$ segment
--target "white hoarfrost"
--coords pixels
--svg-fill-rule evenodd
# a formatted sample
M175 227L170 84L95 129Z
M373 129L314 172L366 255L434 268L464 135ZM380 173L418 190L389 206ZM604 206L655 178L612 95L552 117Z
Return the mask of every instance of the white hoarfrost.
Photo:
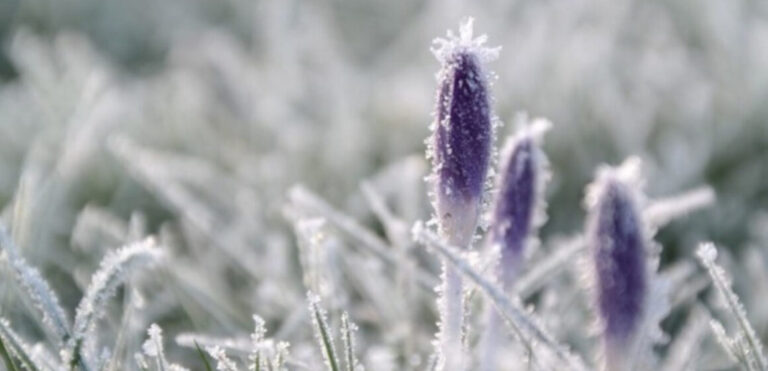
M699 247L697 254L701 262L708 272L717 290L724 301L727 308L739 328L733 336L728 336L722 324L714 320L711 322L713 331L718 340L729 354L748 370L755 370L764 371L768 370L768 362L764 356L762 343L758 337L748 319L743 305L731 288L731 280L727 273L715 262L717 258L717 251L713 243L704 243Z
M68 343L67 353L74 357L79 357L88 340L93 338L91 332L99 318L103 315L107 301L114 295L117 289L133 271L158 259L161 255L161 250L155 243L154 239L150 238L131 244L109 253L103 260L98 270L93 276L84 296L76 310L72 336ZM154 327L150 330L160 330Z
M38 270L30 266L23 257L19 254L18 250L4 226L0 226L0 244L11 267L14 273L16 280L30 300L41 313L43 322L51 333L55 336L55 341L60 344L66 341L70 335L70 326L66 314L60 304L57 296L51 289L49 285L41 275Z

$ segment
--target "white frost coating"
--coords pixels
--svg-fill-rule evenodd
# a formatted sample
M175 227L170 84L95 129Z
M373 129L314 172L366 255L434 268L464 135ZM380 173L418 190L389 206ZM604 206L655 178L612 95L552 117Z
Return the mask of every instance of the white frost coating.
M288 192L288 197L292 205L294 205L303 212L313 215L317 215L321 216L340 230L344 232L360 243L355 245L365 248L386 262L393 265L397 264L397 257L388 243L384 241L377 235L362 225L353 218L332 207L329 203L308 189L301 185L294 185ZM435 278L420 268L416 273L417 280L420 284L422 288L429 290L436 284Z
M355 355L355 351L354 332L357 331L357 326L350 321L348 313L344 312L341 318L341 335L342 341L345 351L345 357L346 371L354 371L359 368L358 361Z
M289 343L285 342L278 342L275 347L275 353L272 360L271 365L273 370L278 371L285 371L285 364L288 358L289 352Z
M42 313L44 325L56 336L56 341L60 343L64 342L70 335L70 326L66 315L60 304L57 296L50 287L46 280L42 277L38 270L30 266L20 254L5 227L6 226L0 225L0 246L5 251L7 259L14 273L14 276L19 284L29 297L34 306Z
M146 355L152 357L156 357L163 353L162 342L162 331L157 324L152 324L148 330L149 340L145 342L142 348Z
M163 344L162 329L157 324L152 323L147 331L149 337L142 346L142 350L147 357L155 359L156 365L158 370L168 370L169 365L165 357Z
M675 218L686 215L693 211L713 204L716 198L714 190L710 187L706 186L697 188L678 196L656 200L643 211L649 223L655 226L663 225Z
M261 348L266 336L266 325L264 320L259 315L253 315L253 319L255 324L254 331L251 337L251 353L249 356L249 360L251 363L249 370L253 371L258 370L265 370L267 363L266 357Z
M153 237L128 245L108 254L103 260L98 271L94 274L83 298L77 308L72 338L68 343L68 353L74 355L82 346L82 342L88 338L88 334L93 328L96 322L102 315L107 301L114 295L116 290L132 271L159 258L161 254L160 249L156 247ZM154 332L154 327L149 329Z
M229 358L224 350L220 347L216 346L208 347L207 346L206 350L210 355L217 363L216 368L219 371L239 371L234 361Z
M515 114L513 121L515 128L515 133L514 137L517 141L523 138L532 138L536 144L540 145L542 144L544 135L550 130L551 130L553 125L551 121L545 118L538 117L536 118L530 119L527 112L522 111Z
M307 292L307 298L312 322L315 332L315 336L321 349L321 351L326 367L330 370L339 370L339 362L336 351L333 338L328 325L326 312L320 305L320 298L312 292Z
M731 354L745 367L750 370L758 370L763 371L768 370L768 364L763 353L762 344L748 320L746 312L737 295L732 291L730 278L723 268L716 264L717 251L713 243L704 243L697 249L697 255L711 277L716 288L739 327L739 331L732 337L728 336L721 324L713 324L712 328L721 343L726 349Z
M198 344L202 348L213 346L218 346L228 350L241 353L246 354L253 349L251 339L244 337L232 338L218 337L214 337L202 334L194 333L181 333L174 338L177 345L184 347L195 349Z
M707 268L714 263L717 258L717 251L713 244L709 243L705 243L700 246L697 251L697 255L702 262Z
M542 328L519 303L510 299L503 291L481 275L465 260L456 252L457 248L446 244L433 233L426 229L421 222L416 222L412 229L413 238L427 247L431 247L460 272L469 278L488 295L502 316L521 340L529 344L531 349L538 349L550 353L555 358L550 361L555 362L553 369L586 370L584 363L579 357L571 353L562 345L556 342L554 338L546 332ZM539 358L550 360L550 357L543 356ZM538 348L539 344L544 347Z
M501 50L501 46L491 48L483 46L487 40L487 35L484 34L474 38L474 18L468 17L461 23L458 36L454 34L452 30L447 30L445 38L437 38L433 40L434 46L430 48L432 52L442 64L449 60L451 56L460 51L468 51L474 54L479 58L481 62L486 63L497 59Z
M733 342L728 336L723 326L719 321L715 320L710 320L710 327L717 341L725 351L728 356L734 361L738 362L739 360L737 355L738 351L734 346Z
M625 185L629 192L638 210L643 210L647 201L642 192L645 188L645 179L642 173L642 160L638 157L633 156L626 159L622 164L616 167L605 165L600 166L597 171L596 180L588 186L585 199L585 207L589 210L593 209L599 200L603 188L608 181L617 181Z
M32 356L32 350L12 329L9 322L4 318L0 318L0 336L8 352L20 360L23 367L27 368L31 366L41 370L43 368L35 362Z

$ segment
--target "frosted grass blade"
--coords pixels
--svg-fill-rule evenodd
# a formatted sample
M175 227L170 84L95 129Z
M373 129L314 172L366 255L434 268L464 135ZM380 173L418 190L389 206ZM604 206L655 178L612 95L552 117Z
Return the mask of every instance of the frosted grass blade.
M85 340L97 321L102 315L107 302L115 293L117 289L133 270L137 269L159 258L160 252L152 238L148 238L142 241L126 246L108 254L103 260L99 269L92 277L92 281L78 307L75 318L73 335L68 343L67 350L72 357L71 362L82 361L80 351Z
M343 312L341 319L341 336L345 351L345 362L346 366L345 371L355 371L358 363L355 356L354 341L354 337L353 332L357 330L356 326L350 322L348 312Z
M30 266L23 257L20 256L16 247L4 226L0 225L0 246L5 252L9 263L14 273L15 278L36 308L41 312L43 319L43 323L56 337L57 343L65 343L70 336L70 324L57 296L50 287L46 280L42 277L38 270Z
M471 279L492 301L502 315L512 327L515 332L526 335L531 341L540 343L556 357L560 367L566 367L563 369L583 370L587 369L579 358L568 351L541 328L541 326L528 316L523 308L509 299L502 289L497 287L479 273L457 253L457 248L446 244L433 233L429 231L420 223L415 223L413 233L415 239L426 246L431 248L442 256L461 273Z
M4 347L11 355L20 361L22 367L27 370L34 371L43 370L33 359L30 348L12 329L8 321L4 318L0 318L0 338L2 340Z
M319 305L319 298L311 292L307 294L309 304L309 308L313 326L315 331L315 336L321 349L321 351L326 366L329 371L341 371L337 354L335 349L333 337L330 332L325 311Z
M698 248L697 255L702 264L707 270L717 290L723 298L728 309L738 324L740 330L734 340L744 339L740 341L728 340L725 331L720 324L720 331L715 331L719 339L723 339L725 344L729 343L734 347L727 350L739 359L747 368L762 371L768 370L768 363L765 358L762 345L747 317L746 312L738 297L731 288L730 279L724 269L715 263L717 256L717 251L713 243L704 243Z

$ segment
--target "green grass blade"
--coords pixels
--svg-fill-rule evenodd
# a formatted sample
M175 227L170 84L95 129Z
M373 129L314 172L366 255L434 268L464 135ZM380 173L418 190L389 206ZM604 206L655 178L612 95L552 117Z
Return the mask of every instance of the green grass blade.
M334 346L333 339L328 326L326 316L323 310L319 305L319 298L313 294L309 293L308 297L310 305L310 312L312 316L312 320L316 333L317 340L321 347L323 352L323 357L327 367L331 371L341 371L341 370Z
M16 366L15 362L11 359L10 355L6 349L1 337L0 338L0 354L2 357L5 363L6 367L9 371L18 371L18 368Z
M0 338L3 342L3 349L9 351L9 354L13 354L13 357L20 361L20 365L25 369L29 371L35 371L39 370L36 363L31 358L28 353L29 348L19 336L12 330L8 321L4 318L0 318Z
M204 353L197 342L198 341L194 341L195 346L199 356L203 362L206 371L212 371L212 368Z

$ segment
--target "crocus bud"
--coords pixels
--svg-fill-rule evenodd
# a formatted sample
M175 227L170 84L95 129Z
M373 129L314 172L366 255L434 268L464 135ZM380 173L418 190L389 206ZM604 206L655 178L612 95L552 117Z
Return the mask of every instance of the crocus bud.
M461 25L459 37L454 36L449 30L447 39L437 39L433 52L442 65L438 77L437 101L432 127L433 135L427 140L429 156L433 163L433 173L430 178L433 188L432 199L436 214L436 220L441 236L452 246L469 247L473 238L479 215L491 156L494 129L487 75L483 65L498 54L498 49L490 49L482 47L486 37L472 38L472 19ZM440 321L437 346L438 356L437 370L465 370L467 365L465 354L463 285L461 274L444 263L439 301Z
M520 267L525 245L533 229L541 224L544 218L543 205L543 194L544 183L548 176L547 161L538 144L544 131L548 130L551 125L547 120L538 120L528 123L526 117L521 117L524 125L516 136L508 139L502 152L502 164L500 168L499 184L490 232L490 241L500 249L500 258L498 270L502 285L507 288L511 287L515 276Z
M482 47L485 37L473 39L471 19L462 26L458 37L448 34L448 38L435 40L437 47L432 49L442 66L437 76L439 81L433 126L433 135L428 141L429 151L433 164L434 205L437 212L438 223L444 235L458 237L452 243L464 246L470 242L476 226L490 161L494 131L487 75L483 64L497 54L498 50Z
M646 232L639 210L637 198L640 196L633 183L624 179L621 172L637 163L631 162L618 169L604 169L591 187L588 197L591 209L587 237L594 261L597 307L605 349L606 370L622 370L629 365L627 359L644 318L648 298L649 280L646 259L647 243Z
M517 134L506 141L501 157L502 161L499 171L496 199L489 231L489 240L494 254L498 253L499 258L496 268L496 274L503 288L508 291L512 289L522 264L525 246L534 234L534 229L540 226L545 219L543 194L545 181L550 177L546 157L539 147L544 132L552 126L548 120L539 119L529 122L526 114L519 114L517 118L519 128ZM481 342L480 371L489 371L498 369L497 350L501 336L499 329L503 325L503 320L494 309L490 309L488 318Z

